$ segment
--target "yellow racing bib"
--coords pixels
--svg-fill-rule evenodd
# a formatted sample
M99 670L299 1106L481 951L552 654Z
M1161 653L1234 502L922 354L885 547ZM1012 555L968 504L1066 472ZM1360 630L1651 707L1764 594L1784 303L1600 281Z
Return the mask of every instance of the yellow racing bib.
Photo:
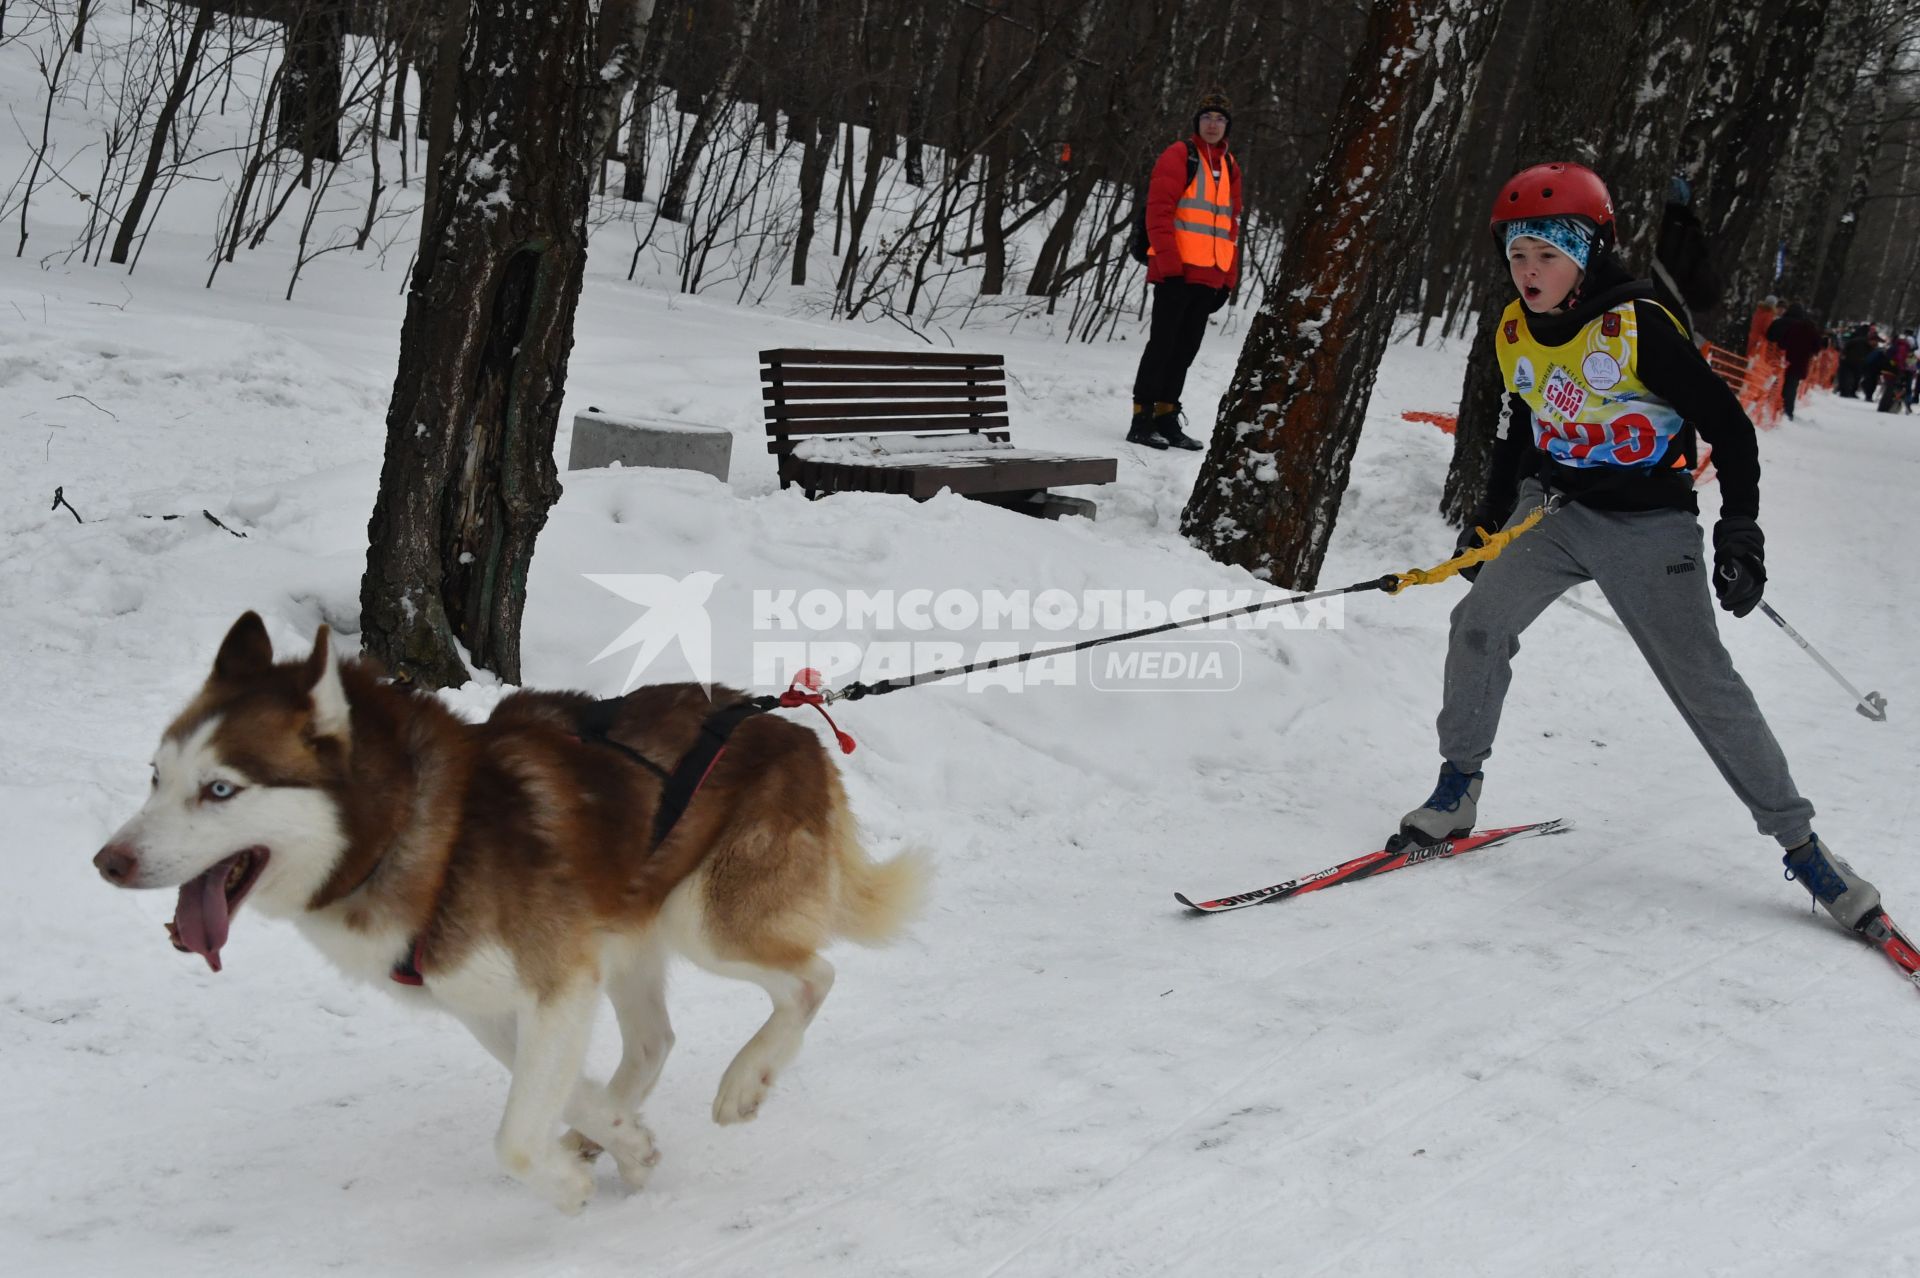
M1565 346L1543 346L1529 331L1524 305L1516 298L1504 312L1496 345L1506 389L1530 406L1534 446L1563 465L1578 468L1613 467L1650 469L1662 465L1674 440L1686 428L1682 415L1651 393L1639 379L1636 364L1638 337L1636 303L1631 299L1593 318Z

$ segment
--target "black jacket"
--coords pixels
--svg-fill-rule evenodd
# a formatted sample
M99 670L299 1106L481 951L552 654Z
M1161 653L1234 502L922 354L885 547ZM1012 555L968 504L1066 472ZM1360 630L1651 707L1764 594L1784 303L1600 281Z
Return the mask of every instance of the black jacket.
M1722 514L1757 517L1759 468L1756 432L1739 401L1671 317L1652 300L1653 286L1646 280L1630 280L1610 258L1591 271L1580 301L1563 315L1527 315L1527 327L1535 340L1548 347L1572 343L1586 323L1625 300L1636 301L1638 375L1650 391L1682 414L1687 424L1654 468L1607 467L1577 468L1557 463L1533 445L1532 410L1518 394L1509 396L1510 417L1506 437L1496 443L1485 502L1487 517L1502 520L1512 511L1520 481L1536 476L1551 490L1597 509L1624 511L1680 509L1698 513L1692 473L1697 451L1696 433L1711 446L1722 493Z

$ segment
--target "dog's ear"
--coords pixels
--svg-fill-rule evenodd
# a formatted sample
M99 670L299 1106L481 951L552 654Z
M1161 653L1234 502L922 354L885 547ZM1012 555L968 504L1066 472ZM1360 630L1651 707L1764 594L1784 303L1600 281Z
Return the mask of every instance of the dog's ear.
M227 634L216 656L212 676L215 681L233 683L256 677L271 669L273 662L273 653L270 639L261 618L254 611L248 611L237 620Z
M316 633L313 648L303 668L303 678L312 706L313 719L311 730L315 737L334 737L344 741L349 736L350 710L337 662L332 657L329 626L322 624Z

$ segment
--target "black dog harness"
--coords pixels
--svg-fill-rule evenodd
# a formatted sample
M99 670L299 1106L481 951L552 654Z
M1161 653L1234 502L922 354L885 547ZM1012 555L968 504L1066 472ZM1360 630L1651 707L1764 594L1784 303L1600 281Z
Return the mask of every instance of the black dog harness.
M670 771L609 734L624 703L624 698L605 699L590 704L578 720L578 739L615 750L659 778L663 787L653 824L648 852L650 856L668 837L726 749L735 730L748 719L775 709L812 705L824 715L843 754L854 751L855 740L838 729L824 709L825 696L818 688L818 675L803 670L786 692L742 700L712 712L701 724L694 743ZM390 978L399 984L420 986L423 940L414 937L406 955L391 968Z

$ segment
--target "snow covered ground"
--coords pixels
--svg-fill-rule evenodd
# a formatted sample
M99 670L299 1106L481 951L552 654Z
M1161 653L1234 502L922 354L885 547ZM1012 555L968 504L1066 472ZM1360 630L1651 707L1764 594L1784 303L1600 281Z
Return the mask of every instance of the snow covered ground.
M380 990L347 987L287 928L242 914L219 977L166 945L173 896L109 890L88 857L142 796L148 752L239 610L260 609L281 645L298 651L322 619L351 634L401 303L391 275L323 270L300 305L278 303L273 284L208 293L155 257L139 273L0 271L0 649L9 673L0 757L11 889L0 900L10 951L0 990L0 1247L9 1273L755 1274L1810 1273L1919 1264L1920 1065L1900 1028L1917 998L1879 957L1810 914L1618 631L1561 607L1530 634L1484 804L1491 822L1568 816L1578 831L1238 915L1190 919L1170 894L1248 889L1367 849L1429 788L1445 616L1457 585L1350 600L1342 627L1227 634L1245 663L1238 691L1131 695L1078 686L928 687L843 708L861 748L842 765L875 847L927 846L940 874L926 918L892 951L838 950L841 983L758 1122L720 1130L706 1116L721 1069L762 1015L759 992L688 971L671 999L681 1043L648 1110L667 1157L645 1194L604 1191L582 1219L564 1220L495 1170L489 1144L507 1080L452 1021L410 1018ZM719 424L737 433L733 485L682 472L573 474L537 558L528 628L529 681L615 691L628 663L590 660L636 611L583 574L713 572L716 676L746 682L754 590L1135 589L1152 598L1246 585L1172 532L1196 459L1128 450L1097 521L1037 522L964 501L847 496L815 504L776 490L759 435L753 352L766 345L886 339L595 279L587 290L568 401ZM1845 671L1891 698L1891 722L1875 726L1763 619L1723 625L1836 845L1878 880L1895 910L1920 899L1920 873L1899 851L1914 801L1913 603L1897 574L1920 438L1910 423L1823 395L1763 442L1774 603ZM1334 584L1440 558L1451 536L1433 511L1450 441L1398 413L1450 403L1463 353L1397 346L1390 352L1325 580ZM1007 351L1024 442L1075 450L1113 447L1135 348L966 335ZM1215 337L1193 384L1222 386L1236 343Z
M173 895L108 889L89 857L144 795L149 752L240 610L259 609L282 649L300 652L322 620L351 640L403 300L400 252L381 273L342 253L310 265L290 305L284 249L245 255L204 291L206 233L156 231L136 272L0 262L0 789L9 890L0 895L0 1271L10 1274L754 1275L1809 1274L1920 1269L1920 1061L1901 1029L1919 999L1881 958L1812 915L1617 629L1557 607L1530 632L1483 804L1489 823L1571 817L1577 831L1222 918L1188 918L1170 894L1238 892L1368 850L1430 786L1446 615L1459 584L1349 599L1337 626L1223 632L1241 676L1233 691L1107 692L1063 676L1017 689L936 685L839 708L860 747L842 766L876 852L923 845L939 870L929 911L900 946L834 951L841 981L757 1122L723 1130L707 1119L720 1071L765 1014L760 993L687 970L670 998L680 1044L647 1110L666 1157L644 1194L603 1187L584 1217L566 1220L496 1170L490 1145L507 1078L450 1020L408 1016L383 990L348 987L289 929L241 912L219 976L166 944ZM736 435L732 484L685 472L570 474L536 560L526 632L529 683L616 692L630 658L592 659L638 612L587 574L719 574L710 602L717 678L752 683L755 641L906 645L867 653L944 658L924 643L1073 642L1093 631L755 631L755 592L1136 592L1146 601L1249 588L1174 532L1198 459L1119 445L1137 342L1070 346L1031 324L954 339L1007 354L1020 444L1123 458L1095 521L1036 522L970 502L779 493L762 444L755 353L768 345L906 345L898 327L848 327L625 283L618 245L592 263L566 404L725 426ZM1810 661L1758 615L1722 629L1817 806L1821 832L1920 925L1920 871L1899 850L1912 814L1920 709L1909 638L1920 615L1903 575L1920 441L1913 421L1815 394L1797 422L1762 439L1773 603L1857 683L1888 695L1891 722L1868 724ZM1400 413L1453 406L1465 351L1390 349L1324 580L1335 585L1441 559L1453 538L1434 511L1451 441ZM1234 363L1238 332L1213 334L1192 376L1190 401L1209 406ZM610 1017L592 1066L612 1067ZM671 654L648 677L686 676Z

